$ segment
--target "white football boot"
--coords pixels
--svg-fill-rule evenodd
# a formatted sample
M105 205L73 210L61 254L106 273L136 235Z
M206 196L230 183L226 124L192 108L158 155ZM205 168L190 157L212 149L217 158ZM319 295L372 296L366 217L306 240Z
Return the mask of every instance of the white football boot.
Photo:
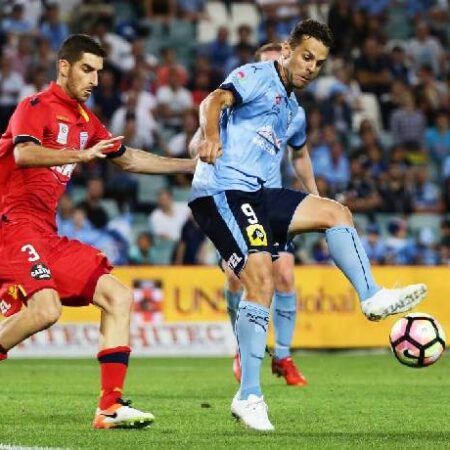
M143 428L149 426L155 419L153 414L140 411L130 406L131 401L124 401L120 398L117 403L105 410L101 410L97 408L93 423L93 427L99 429L124 428Z
M415 284L393 289L382 288L378 292L368 299L361 302L361 308L363 313L369 320L378 321L392 315L408 311L420 303L425 297L427 293L427 286L424 284Z
M243 422L249 428L260 431L273 431L274 427L271 423L268 417L268 408L263 396L259 397L253 394L249 395L248 399L244 400L239 400L239 391L232 400L231 409L232 415Z

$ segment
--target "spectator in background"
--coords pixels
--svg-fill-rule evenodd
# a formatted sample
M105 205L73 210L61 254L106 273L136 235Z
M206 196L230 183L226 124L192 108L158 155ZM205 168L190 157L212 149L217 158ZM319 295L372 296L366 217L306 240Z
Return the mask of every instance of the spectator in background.
M85 200L84 200L77 205L77 208L80 208L84 210L89 221L95 228L100 229L105 228L109 220L108 213L101 203L104 193L104 186L102 178L94 178L89 180L88 180Z
M405 265L413 263L414 251L414 242L408 238L408 229L406 220L398 218L391 221L388 225L388 231L389 235L386 239L386 264L394 264Z
M312 255L313 263L325 265L331 264L331 260L329 252L328 246L324 237L320 237L312 246Z
M403 214L410 214L413 210L413 196L410 182L407 183L407 170L401 165L397 163L391 162L389 166L388 172L382 175L378 184L378 188L382 201L379 212Z
M416 106L415 98L410 90L405 91L401 100L401 107L394 111L391 116L390 127L394 144L406 144L413 143L420 146L423 145L424 141L426 125L426 120L424 114Z
M169 74L169 84L159 88L156 94L158 105L158 114L164 127L176 133L180 132L182 126L184 114L193 106L192 93L182 86L178 71L172 69Z
M112 31L113 23L112 17L102 15L94 23L92 28L91 35L99 41L104 47L108 51L107 62L111 64L114 68L120 72L125 72L132 69L132 65L134 61L131 50L131 44L125 39Z
M349 207L352 212L367 213L376 213L382 202L380 195L378 193L374 179L372 176L368 176L367 171L363 166L364 157L360 156L352 159L351 164L351 171L350 180L343 195L342 202Z
M25 80L29 79L28 77L33 75L32 67L33 63L33 52L34 52L32 35L23 34L18 36L17 42L11 45L6 46L4 50L4 55L10 60L11 66L11 70L20 74Z
M154 264L155 260L153 249L153 242L151 234L148 232L141 232L138 236L136 240L136 244L132 246L129 252L129 258L130 264L135 265L149 265Z
M234 54L230 57L225 66L225 73L229 73L238 67L254 61L254 52L246 45L242 45L238 44L234 49Z
M222 79L224 75L224 69L225 65L233 53L233 49L229 43L229 29L224 26L220 26L217 30L217 34L216 39L209 44L207 50L207 54L210 61L214 69L218 71L221 75Z
M106 124L110 124L112 117L116 110L122 106L122 102L119 90L115 79L115 75L113 71L109 69L104 69L99 76L99 85L93 92L94 106L93 110L98 117Z
M413 198L413 204L414 212L419 213L439 213L443 211L443 205L439 187L434 183L429 180L429 176L428 169L426 165L418 166L414 169Z
M36 41L37 49L33 55L31 71L36 70L36 68L41 66L47 68L47 79L52 80L56 78L56 56L55 52L53 52L47 39L40 37Z
M379 98L389 91L391 79L390 62L381 45L378 40L372 37L368 37L363 44L361 55L355 61L355 76L360 85L362 91L375 94Z
M186 86L188 81L188 75L187 71L183 65L177 62L177 56L174 48L166 47L161 50L161 55L162 61L158 65L156 69L157 81L159 87L170 85L171 83L172 74L175 72L178 77L178 81L181 86Z
M185 20L189 20L194 22L198 22L200 20L208 20L209 16L205 8L206 4L206 0L177 0L178 13L181 19Z
M200 229L191 214L181 230L181 238L176 247L174 263L178 265L194 265L201 264L201 253L203 245L206 240L206 236Z
M413 263L417 265L431 266L439 263L439 253L437 247L437 240L435 235L433 229L429 227L425 227L420 229L417 240L413 250Z
M11 66L11 62L9 58L4 55L0 57L0 134L4 132L8 123L9 119L17 105L20 91L25 85L23 78L19 73L12 70Z
M362 238L362 244L372 265L377 265L384 264L386 257L387 248L384 240L381 236L379 227L376 223L372 223L367 226L366 231L367 235Z
M427 65L420 67L418 74L418 82L414 89L415 96L417 100L417 105L426 116L428 123L432 122L434 118L436 110L443 108L447 103L449 98L447 86L442 82L438 81L433 74L432 68Z
M33 29L33 24L24 17L24 6L20 3L15 3L12 7L11 14L3 19L1 23L1 30L5 33L9 35L17 35L31 33Z
M333 55L346 57L345 56L351 53L351 42L353 19L353 12L351 2L350 0L335 0L330 7L328 14L328 25L333 33L334 41L331 51Z
M126 144L136 148L142 148L149 151L154 146L157 139L158 125L149 106L150 102L146 100L146 95L142 97L143 92L140 92L134 89L130 89L124 96L126 99L126 103L115 111L111 119L110 130L113 135L122 135L126 136Z
M427 129L425 135L425 145L433 160L441 165L446 157L450 156L450 135L449 114L445 111L441 111L436 114L435 124Z
M57 51L60 47L63 41L68 37L69 33L68 27L65 23L61 21L59 16L60 12L58 3L55 1L53 2L47 2L47 5L45 15L40 27L40 32L42 36L46 38L49 42L52 50Z
M196 131L198 127L198 113L194 110L190 110L185 113L183 120L183 127L182 131L171 138L167 144L166 152L168 156L175 157L190 157L188 150L188 144L192 138Z
M193 83L193 87L191 91L192 95L193 105L197 110L199 107L201 102L206 98L210 91L211 82L209 73L205 71L202 71L195 76Z
M253 31L250 25L245 24L241 24L237 29L238 38L234 50L236 53L236 49L245 47L249 53L254 54L256 50L255 46L252 42L252 37Z
M415 36L408 41L407 46L407 54L411 60L413 69L416 73L422 66L427 65L431 66L434 75L439 78L442 72L442 65L445 54L441 44L436 38L430 35L429 27L425 21L420 21L416 23Z
M60 231L59 235L68 237L70 239L76 239L84 243L95 246L99 235L87 218L84 208L76 206L73 211L71 223L67 223L64 228Z
M330 151L318 160L318 159L313 160L314 173L318 176L324 177L330 185L333 190L337 191L345 189L350 179L350 167L348 159L344 151L343 143L337 140L331 144Z
M33 95L47 88L48 87L47 70L45 67L37 67L33 72L31 78L31 82L23 86L19 93L19 102L25 98L29 96Z
M149 226L154 236L164 240L169 240L173 242L178 242L181 236L181 231L183 226L190 215L190 211L186 203L174 202L171 192L165 189L164 189L159 192L158 199L158 207L149 215Z
M73 226L73 222L74 206L72 199L68 193L64 193L61 197L59 201L56 221L57 221L58 234L61 236L68 236L71 232Z
M345 85L336 84L330 88L330 97L322 105L321 112L322 110L323 125L334 125L341 137L341 138L346 139L352 129L352 110L350 106L347 102L346 95L348 90Z
M411 72L407 64L405 51L402 47L397 45L392 48L390 56L389 70L391 74L393 80L399 80L406 84L409 84L412 77Z

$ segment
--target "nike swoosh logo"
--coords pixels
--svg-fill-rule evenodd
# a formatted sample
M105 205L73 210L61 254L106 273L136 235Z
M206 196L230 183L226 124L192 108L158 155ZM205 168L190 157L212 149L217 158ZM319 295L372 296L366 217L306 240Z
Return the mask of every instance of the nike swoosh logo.
M102 413L101 415L105 416L103 417L113 418L117 418L117 416L118 416L116 412L112 413L114 414L108 414Z

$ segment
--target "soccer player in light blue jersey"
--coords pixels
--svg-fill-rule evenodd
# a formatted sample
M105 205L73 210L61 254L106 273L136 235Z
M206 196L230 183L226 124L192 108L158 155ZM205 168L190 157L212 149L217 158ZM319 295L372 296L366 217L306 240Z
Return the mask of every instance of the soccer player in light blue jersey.
M279 255L273 264L274 292L272 303L272 317L275 339L275 346L272 357L272 373L285 379L287 386L303 386L307 384L307 380L295 364L291 355L291 347L295 329L297 309L297 302L294 273L294 264L295 244L288 237L283 229L279 230L272 228ZM318 195L318 191L315 180L311 162L306 144L306 119L304 109L300 107L289 125L287 134L288 138L298 132L303 133L303 140L305 144L296 151L291 153L292 160L301 181L307 192ZM231 324L234 330L239 305L243 292L242 284L239 279L221 258L220 264L227 277L224 293ZM257 50L255 57L256 61L274 61L279 59L282 47L280 43L271 43L263 46ZM283 148L277 155L277 164L273 166L265 185L266 189L282 187L281 172L281 164L287 148ZM241 369L239 353L237 350L233 362L233 372L237 382L241 381Z
M250 428L262 431L273 431L260 385L260 369L265 350L269 310L274 290L272 258L277 258L272 229L285 229L286 236L315 230L325 232L331 256L337 266L347 277L358 293L363 314L370 320L380 320L390 315L407 311L419 303L426 295L426 286L422 284L412 285L398 289L380 288L373 278L369 261L354 227L350 210L336 201L314 195L286 189L265 189L272 168L278 164L277 155L287 144L295 150L304 146L304 137L299 131L288 137L288 129L299 108L292 92L294 88L302 89L318 75L327 58L332 42L331 32L327 26L312 19L297 23L283 47L279 61L248 64L234 70L221 85L204 100L200 107L200 126L203 135L198 148L199 159L193 181L190 206L197 222L216 247L227 264L240 279L244 287L244 299L240 301L236 329L242 369L241 385L231 404L231 412Z

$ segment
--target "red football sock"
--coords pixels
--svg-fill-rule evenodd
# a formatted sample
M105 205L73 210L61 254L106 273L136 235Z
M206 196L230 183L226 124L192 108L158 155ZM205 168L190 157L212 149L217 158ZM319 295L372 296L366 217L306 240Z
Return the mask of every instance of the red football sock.
M120 346L103 350L98 353L97 358L100 364L101 370L101 395L99 403L99 408L103 410L108 408L114 404L122 395L122 390L128 366L128 362L131 348L127 346Z
M7 350L5 350L3 346L0 345L0 361L3 360L7 359L8 355L7 354Z

